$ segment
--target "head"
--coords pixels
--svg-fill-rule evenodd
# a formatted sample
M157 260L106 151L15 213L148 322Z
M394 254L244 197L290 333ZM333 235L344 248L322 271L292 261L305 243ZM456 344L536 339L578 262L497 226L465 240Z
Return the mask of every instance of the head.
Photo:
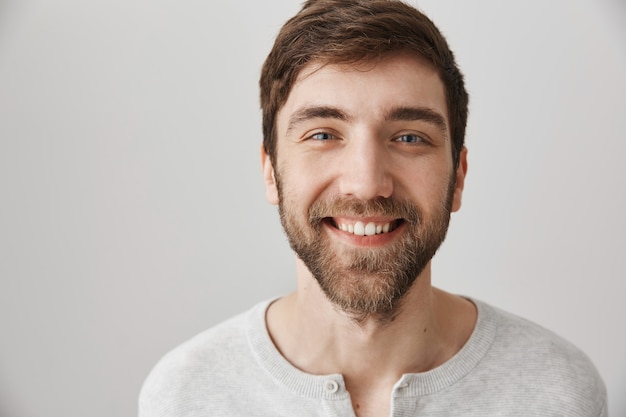
M276 115L286 101L299 74L311 62L327 64L356 64L373 62L390 53L405 51L425 59L436 69L445 89L448 118L452 143L452 155L456 167L463 147L468 113L468 97L463 78L445 39L431 20L416 9L398 0L307 0L300 11L283 26L276 39L274 45L263 66L260 81L260 97L263 119L263 148L272 160L276 160Z
M458 208L465 170L463 139L467 114L467 98L462 78L444 39L428 18L402 2L390 0L311 0L283 27L263 68L261 79L264 144L264 173L270 201L278 204L282 222L292 247L330 300L343 310L360 319L374 315L383 320L393 317L402 300L427 265L445 237L451 211Z

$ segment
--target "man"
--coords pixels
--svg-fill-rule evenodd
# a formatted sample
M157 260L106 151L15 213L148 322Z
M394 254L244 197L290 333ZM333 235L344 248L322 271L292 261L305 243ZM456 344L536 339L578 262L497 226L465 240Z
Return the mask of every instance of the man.
M432 288L430 260L444 239L451 213L460 208L467 163L464 141L468 99L462 76L442 35L427 17L406 4L391 0L308 0L298 14L284 25L263 67L260 83L264 141L262 163L268 201L278 205L281 221L297 259L297 292L277 300L269 301L194 338L165 356L145 382L140 399L140 416L501 416L606 416L605 389L591 362L577 349L543 328L479 302Z

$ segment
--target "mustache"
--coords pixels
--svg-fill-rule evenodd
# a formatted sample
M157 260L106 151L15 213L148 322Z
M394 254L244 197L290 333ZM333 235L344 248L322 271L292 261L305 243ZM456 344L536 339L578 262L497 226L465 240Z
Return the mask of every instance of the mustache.
M389 217L403 220L416 225L422 217L419 209L413 202L406 200L399 200L393 197L387 198L381 197L366 201L354 198L333 197L326 200L317 200L311 206L308 213L311 224L316 224L321 222L325 218L338 216L381 217Z

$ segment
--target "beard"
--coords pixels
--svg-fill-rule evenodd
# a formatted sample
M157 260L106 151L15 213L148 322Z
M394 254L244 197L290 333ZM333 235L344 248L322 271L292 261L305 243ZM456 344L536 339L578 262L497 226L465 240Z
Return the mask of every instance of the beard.
M445 238L449 223L456 176L451 176L445 198L437 204L431 218L426 218L423 211L414 202L393 198L378 198L367 201L351 198L334 197L326 200L316 200L308 210L308 218L304 219L296 214L295 205L289 194L284 192L280 176L276 173L280 219L291 247L308 268L328 299L337 307L358 321L362 321L371 316L382 322L392 321L404 297L436 252ZM333 245L323 227L336 227L332 219L336 216L374 217L378 216L398 219L393 227L405 227L401 235L391 242L380 247L353 247Z

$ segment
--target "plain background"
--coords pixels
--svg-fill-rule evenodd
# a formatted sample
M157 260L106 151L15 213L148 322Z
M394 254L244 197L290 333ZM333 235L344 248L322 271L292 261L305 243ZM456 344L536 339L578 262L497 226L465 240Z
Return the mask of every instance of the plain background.
M257 84L260 67L281 24L298 10L300 1L100 0L5 0L0 2L0 417L135 416L136 398L143 380L158 358L178 343L257 302L290 291L295 285L293 258L277 220L276 208L265 203L259 157L261 139ZM531 0L522 2L425 0L417 2L445 33L465 74L471 97L471 113L467 137L470 164L463 209L453 217L448 239L434 261L434 284L453 292L470 295L539 322L580 346L593 360L608 385L611 416L626 416L626 292L623 269L626 245L624 163L626 148L626 5L620 0Z

